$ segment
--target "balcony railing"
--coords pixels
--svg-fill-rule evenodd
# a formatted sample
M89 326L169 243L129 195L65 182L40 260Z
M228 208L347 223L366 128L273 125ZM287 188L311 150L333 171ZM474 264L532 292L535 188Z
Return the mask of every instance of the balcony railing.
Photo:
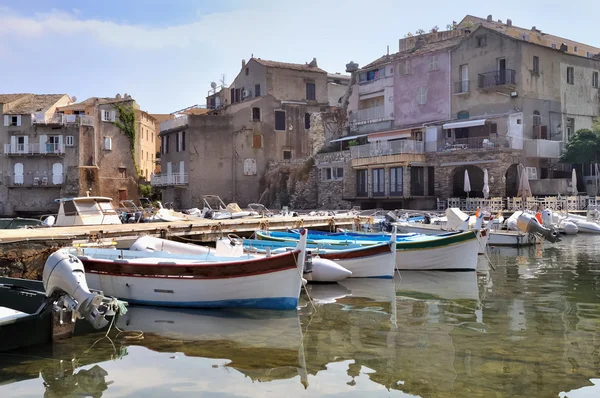
M419 154L424 153L424 144L422 141L404 140L398 141L379 141L364 145L356 146L351 147L351 158L354 159L377 156L393 155L398 154Z
M560 158L564 149L565 143L561 141L555 141L543 139L536 139L532 140L524 140L524 147L525 155L529 157L542 158L552 159L556 159Z
M10 187L54 187L61 186L65 183L66 177L64 174L52 174L43 176L39 176L30 174L22 174L20 175L16 175L6 176L5 179L6 185Z
M65 144L46 143L46 144L29 143L27 144L4 144L4 153L8 155L20 156L21 155L64 155L65 151Z
M151 186L165 186L184 185L188 184L188 174L176 173L172 174L151 175Z
M455 82L454 93L457 94L461 94L470 92L470 81L466 80L462 81Z
M380 106L378 107L368 108L355 111L351 116L351 123L358 123L375 122L380 121L386 119L384 106Z
M491 72L483 73L478 75L478 88L491 88L499 86L510 85L516 85L516 74L515 70L509 69L504 69Z
M467 150L488 150L511 149L511 141L510 137L472 137L463 139L447 140L444 142L438 142L438 151L443 152L447 152Z
M76 125L93 126L94 122L94 117L87 115L77 115L55 114L48 116L43 113L36 113L32 115L33 124L40 125L67 125L72 124Z

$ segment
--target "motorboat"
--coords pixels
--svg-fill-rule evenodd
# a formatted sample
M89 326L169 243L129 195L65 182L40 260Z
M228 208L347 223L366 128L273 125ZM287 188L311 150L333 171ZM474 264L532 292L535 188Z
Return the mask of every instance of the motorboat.
M52 215L44 221L46 225L59 227L74 226L99 225L115 225L122 224L121 218L113 206L111 198L98 196L85 196L83 197L77 197L56 199L55 202L59 203L59 211L55 220Z
M199 307L203 308L238 307L273 309L296 309L303 280L302 274L306 257L306 234L302 234L296 250L259 258L219 257L207 252L202 259L197 255L172 254L164 251L148 252L144 251L88 248L78 248L62 249L57 252L63 255L70 255L74 253L85 266L86 277L90 286L131 303L171 307Z

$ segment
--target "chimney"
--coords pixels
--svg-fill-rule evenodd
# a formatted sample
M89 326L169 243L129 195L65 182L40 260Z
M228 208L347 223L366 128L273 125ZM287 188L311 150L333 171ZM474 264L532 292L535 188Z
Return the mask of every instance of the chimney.
M314 59L307 65L310 67L317 67L318 65L317 66L317 62L316 58L312 58Z
M506 25L509 27L512 27L512 21L511 19L507 19Z
M487 22L493 22L493 19L491 14L487 16Z
M423 47L425 45L425 41L423 37L420 37L416 40L414 49L419 49Z
M246 66L246 62L245 59L242 59L242 68L243 70Z

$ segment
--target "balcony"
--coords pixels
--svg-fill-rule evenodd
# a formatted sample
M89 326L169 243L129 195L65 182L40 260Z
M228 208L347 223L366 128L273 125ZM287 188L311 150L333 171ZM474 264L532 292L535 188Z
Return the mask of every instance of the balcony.
M351 147L351 162L353 167L369 165L370 164L379 164L410 161L420 161L424 159L424 142L420 141L406 140L398 141L382 141L374 142L369 144Z
M373 123L391 119L385 116L385 106L380 106L378 107L368 108L354 111L350 118L352 123L360 124Z
M45 143L47 144L4 144L4 153L10 156L18 156L41 155L53 155L60 156L64 155L65 151L65 144Z
M167 120L161 123L160 126L160 131L166 131L185 126L188 122L188 116L182 116L174 119Z
M454 94L457 95L462 94L466 94L470 92L470 81L466 80L462 81L456 82L454 84Z
M169 186L188 185L188 174L177 173L175 174L169 174L151 175L151 186L159 187L162 186Z
M47 188L60 187L65 183L66 177L64 174L51 175L41 176L37 176L29 174L22 175L18 175L6 176L5 179L6 185L10 188L17 188L22 187L26 188L37 187Z
M541 139L536 139L532 140L524 140L524 150L527 157L538 158L559 159L563 151L564 147L564 142L560 141L556 141Z
M469 150L494 151L511 148L511 141L510 137L472 137L470 138L457 139L451 140L447 140L444 142L438 142L438 152L449 152Z
M478 87L481 89L496 89L504 87L513 88L516 84L516 74L515 70L509 69L505 69L501 70L496 71L483 73L478 75Z
M70 125L93 126L94 124L94 117L87 115L76 115L54 114L49 116L43 113L36 113L32 115L32 121L34 125Z

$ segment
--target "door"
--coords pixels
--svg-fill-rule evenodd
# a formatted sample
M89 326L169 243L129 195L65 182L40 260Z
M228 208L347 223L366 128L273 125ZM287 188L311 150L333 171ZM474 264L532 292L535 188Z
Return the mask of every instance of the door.
M170 185L171 184L173 183L172 178L173 180L172 173L172 164L171 162L167 162L167 181Z
M469 86L468 69L468 65L466 64L460 66L460 77L461 85L460 83L461 89L461 93L464 93L469 92Z
M506 84L506 59L504 58L499 58L498 61L498 69L497 84L500 85L502 84Z
M180 161L179 170L179 183L185 183L185 165L184 161Z
M55 185L61 185L63 182L63 165L60 163L54 163L52 167L52 184Z
M16 163L14 166L14 184L23 184L24 182L23 164L21 163Z

